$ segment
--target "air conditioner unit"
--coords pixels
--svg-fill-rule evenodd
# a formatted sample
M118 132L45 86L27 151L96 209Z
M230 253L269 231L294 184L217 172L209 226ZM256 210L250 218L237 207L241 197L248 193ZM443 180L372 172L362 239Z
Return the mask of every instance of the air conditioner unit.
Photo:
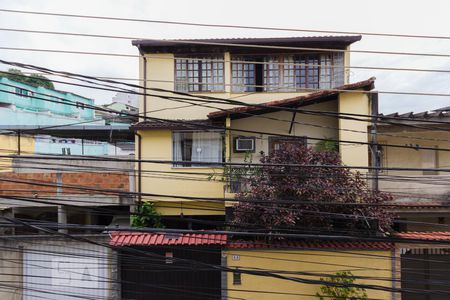
M255 138L253 137L238 137L235 139L234 148L235 152L254 152L255 150Z

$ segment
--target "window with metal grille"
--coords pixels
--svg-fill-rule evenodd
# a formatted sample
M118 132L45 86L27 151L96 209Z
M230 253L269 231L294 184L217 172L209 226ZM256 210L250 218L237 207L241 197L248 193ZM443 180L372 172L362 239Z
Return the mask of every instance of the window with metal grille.
M327 89L343 85L345 76L343 53L331 53L317 54L288 54L265 56L261 55L257 56L232 56L232 92L274 91L287 92L292 92L310 89Z
M247 57L237 56L232 58L232 81L231 79L232 85L232 91L237 93L242 92L252 92L256 91L256 72L255 63L253 62L246 63L245 61L251 61L255 59L251 57Z
M242 284L241 277L241 273L239 272L233 272L233 285L240 285Z
M215 57L175 58L175 90L185 92L219 92L224 91L224 62L223 57L219 57L215 56Z
M33 96L33 93L31 92L29 92L25 89L20 88L16 87L15 90L15 94L21 97L26 97Z
M280 81L280 61L283 57L274 56L270 56L265 58L264 69L264 90L267 91L275 91L280 90L280 84L282 84Z

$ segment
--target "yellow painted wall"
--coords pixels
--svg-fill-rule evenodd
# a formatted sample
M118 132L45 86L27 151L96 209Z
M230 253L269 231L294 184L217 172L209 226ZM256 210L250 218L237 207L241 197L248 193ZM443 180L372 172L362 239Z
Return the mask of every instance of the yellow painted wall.
M224 198L224 185L220 178L210 179L211 175L217 174L218 175L222 174L222 169L202 168L197 167L193 168L179 167L174 167L170 164L142 163L142 192L163 195L175 195L182 196L203 197ZM200 201L181 200L176 198L156 197L158 196L146 197L144 196L143 200L157 201L156 205L161 213L165 215L178 215L181 213L195 215L224 215L224 202L215 203ZM159 160L172 160L172 132L169 130L147 130L138 132L142 137L142 159ZM177 174L177 172L188 172L192 174ZM152 171L153 173L147 173L146 170ZM155 173L156 172L171 172L169 173Z
M382 163L382 167L393 168L397 167L418 168L450 168L450 151L445 151L423 150L408 148L388 147L387 144L396 145L417 145L420 147L428 147L442 149L450 149L450 133L445 131L415 130L379 127L379 132L378 139L383 148ZM390 178L390 180L380 180L380 188L385 191L404 194L397 194L396 197L400 199L420 201L445 199L450 192L450 186L446 183L450 178L450 173L446 172L440 172L432 173L420 171L401 171L383 170L380 176L389 175L400 175L404 177L412 176L412 180L395 180L395 178ZM431 152L436 157L435 166L423 160L424 152ZM417 180L417 176L424 176L423 180Z
M144 174L142 192L158 194L187 195L203 197L224 197L224 182L216 182L208 180L208 175L198 173L221 173L220 169L215 170L208 168L174 168L169 165L143 164L143 170L166 171L174 172L187 170L198 175L177 175L178 179L156 178L151 178L154 174ZM146 96L147 111L149 116L166 119L183 119L187 120L206 119L209 112L216 111L220 108L231 108L231 105L208 104L213 107L203 107L190 103L173 101L154 96ZM358 135L339 132L332 127L344 126L351 129L357 128L366 131L367 123L339 121L335 118L297 114L295 121L327 126L331 128L321 128L303 125L295 125L292 135L305 135L322 138L367 140L367 133ZM148 87L174 90L175 71L174 66L174 55L170 53L154 54L145 54L147 62L147 69L146 74ZM225 91L221 93L200 93L206 95L243 101L247 103L262 103L274 100L284 99L306 94L307 93L275 92L264 92L239 94L231 93L231 70L230 53L224 53L225 65ZM155 131L140 131L143 137L142 158L172 160L172 139L170 131ZM368 98L362 94L346 93L341 96L337 102L326 103L307 107L309 109L368 113ZM289 122L269 121L253 117L240 120L232 120L230 127L287 134L289 129ZM368 165L368 146L354 146L347 147L341 144L341 152L344 163L350 165ZM159 201L166 200L158 204L161 212L165 214L177 214L186 210L177 199L155 199ZM252 161L259 161L258 151L268 151L267 134L257 141L257 149ZM282 112L263 115L290 121L293 113ZM223 214L223 204L210 204L219 208L220 213L215 210L199 210L194 212L199 214ZM174 94L165 92L146 91L152 95L174 96ZM144 79L144 59L140 58L140 78ZM232 154L232 161L243 161L243 154ZM143 105L144 97L141 96L140 113L143 113ZM345 65L348 65L349 55L345 54ZM192 177L203 180L192 181L186 177ZM166 207L167 200L172 201L170 205L176 207ZM184 200L183 205L190 202ZM317 142L310 140L311 144Z
M297 271L317 273L332 275L338 271L349 270L356 276L365 276L385 278L387 281L375 280L357 279L355 283L379 285L392 288L391 278L392 280L392 263L390 251L370 251L352 250L347 252L344 250L335 252L329 251L294 250L230 250L225 251L227 266L233 268L254 268L270 270ZM320 291L320 286L316 285L300 283L278 279L245 274L241 275L242 285L233 285L233 273L227 273L227 280L228 298L234 297L247 300L273 300L316 299L315 294ZM373 299L392 299L391 292L367 290L368 298ZM302 294L307 295L289 295L261 293L242 292L238 290L250 290ZM300 277L319 280L321 276L296 276ZM286 275L294 277L296 275Z
M407 145L417 145L420 147L445 148L450 149L450 135L448 131L426 131L408 130L404 128L395 130L384 130L380 127L378 138L380 144ZM403 148L389 147L384 147L384 162L386 167L408 167L417 168L428 167L422 161L422 153L430 150L420 150ZM438 151L437 167L442 168L450 168L450 151ZM392 171L388 171L389 174L400 174L421 175L422 171L410 171L406 172Z
M0 135L0 155L18 155L18 137L14 136ZM35 149L35 145L34 138L25 136L21 136L20 140L21 150L22 155L30 155L34 153ZM11 171L11 167L12 161L10 158L6 158L2 157L0 160L0 171L7 172Z
M339 113L349 113L366 115L370 115L370 105L369 96L363 93L349 92L345 92L339 94ZM362 145L340 142L340 151L342 160L345 165L352 166L369 166L369 149L368 145ZM341 119L339 121L339 128L344 130L340 130L339 137L341 141L360 142L367 142L369 141L367 132L368 122L353 120ZM361 173L365 173L367 170L360 170ZM353 132L348 130L361 131L359 132Z
M147 96L147 111L153 111L149 114L153 117L173 119L205 119L209 112L216 111L220 108L229 108L233 107L232 105L212 104L212 108L198 106L194 106L188 103L178 102L153 96ZM174 90L175 86L174 82L175 78L174 61L174 55L170 53L164 53L160 54L153 53L145 55L147 62L147 87L162 88L169 90ZM225 64L224 68L225 80L225 92L203 93L199 93L199 95L208 95L220 98L233 99L249 103L263 103L268 101L285 99L307 94L304 92L269 92L247 93L232 93L230 88L231 82L231 70L230 53L226 52L224 55ZM167 96L174 96L170 93L149 91L147 92L153 94ZM141 80L143 77L143 60L141 57L140 62L140 72ZM143 97L141 97L140 112L143 112L143 104L142 106ZM346 66L349 59L348 54L344 56Z
M231 120L231 129L239 129L272 133L275 135L279 134L297 136L307 136L313 138L324 138L337 140L339 138L338 129L338 122L337 118L332 117L297 113L291 135L289 131L293 114L292 112L281 111L242 119ZM269 147L269 134L262 134L248 133L236 131L231 131L232 138L231 141L237 136L256 136L256 145L255 153L251 154L253 162L259 162L261 150L267 155ZM302 107L304 110L310 110L337 111L338 101L331 101L329 102ZM243 162L245 157L245 153L234 153L232 150L232 162ZM319 141L311 139L307 139L308 146L313 147Z

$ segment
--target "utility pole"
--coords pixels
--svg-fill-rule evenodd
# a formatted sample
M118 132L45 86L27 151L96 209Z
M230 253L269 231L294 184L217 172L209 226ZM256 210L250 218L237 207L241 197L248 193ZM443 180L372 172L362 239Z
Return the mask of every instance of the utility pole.
M371 159L372 163L372 167L374 167L372 170L372 188L375 192L379 190L379 180L380 156L379 158L380 153L378 144L377 133L377 126L379 110L378 109L378 93L376 92L371 94L371 112L372 116L371 121L372 121L371 128L371 151L372 155Z

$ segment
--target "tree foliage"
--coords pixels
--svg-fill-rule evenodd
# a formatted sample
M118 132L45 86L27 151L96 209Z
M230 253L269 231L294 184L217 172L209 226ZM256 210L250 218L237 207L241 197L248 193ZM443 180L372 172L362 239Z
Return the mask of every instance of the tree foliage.
M347 203L380 204L393 200L389 194L370 190L363 176L346 168L327 168L322 166L331 165L343 166L338 153L334 151L318 151L305 147L288 145L270 155L261 157L262 167L248 179L248 191L237 194L233 222L240 225L257 227L276 231L285 228L307 228L324 230L341 229L360 232L363 230L371 234L389 230L392 220L392 216L383 206L357 205L334 205L329 203L343 204ZM274 164L284 164L284 166L274 166Z
M353 287L348 286L354 283L355 279L352 273L348 271L344 271L342 272L337 272L335 276L331 276L328 278L320 278L320 280L329 282L330 284L324 285L320 287L321 293L317 293L316 296L321 300L351 300L353 299L364 300L368 299L367 294L364 288Z
M132 216L132 226L139 228L145 227L160 228L164 228L164 226L161 222L161 217L157 210L152 202L143 202L137 209L136 215Z
M14 81L30 85L36 87L41 86L50 89L54 89L54 86L51 80L44 76L39 74L32 74L28 76L22 73L20 70L16 69L8 69L7 73L5 72L0 72L0 76L2 76Z

